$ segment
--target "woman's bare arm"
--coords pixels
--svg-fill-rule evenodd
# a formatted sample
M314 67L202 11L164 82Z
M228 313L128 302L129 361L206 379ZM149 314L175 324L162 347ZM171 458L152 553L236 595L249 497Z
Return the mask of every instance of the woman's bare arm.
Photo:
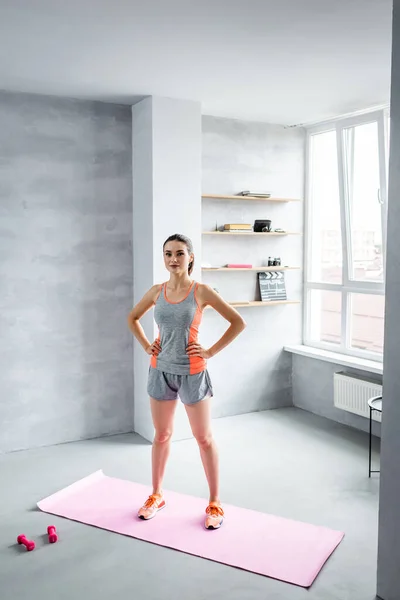
M223 335L212 347L205 351L198 344L190 344L188 354L203 356L205 358L211 358L231 343L246 327L246 323L240 314L209 286L204 284L199 284L195 294L199 305L202 310L207 306L211 306L213 308L231 324Z
M153 352L148 350L154 345L148 340L140 323L140 319L154 306L161 289L161 285L157 284L152 287L132 309L128 316L128 326L132 333L147 353L153 354Z

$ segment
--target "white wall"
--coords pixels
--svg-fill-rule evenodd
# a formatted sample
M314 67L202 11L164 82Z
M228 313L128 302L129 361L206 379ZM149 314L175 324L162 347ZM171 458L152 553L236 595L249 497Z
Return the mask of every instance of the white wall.
M133 156L133 238L134 272L133 300L135 305L152 285L166 281L170 277L164 266L162 246L166 238L174 233L183 233L191 238L198 252L201 252L201 208L200 199L201 177L201 120L200 103L157 97L150 97L135 105L132 110ZM147 381L150 358L135 339L134 346L134 430L150 441L153 437L153 429L147 391ZM192 436L184 408L179 405L175 423L174 439L182 439ZM143 318L142 323L148 339L152 341L157 333L151 311Z
M369 431L369 419L334 407L334 373L342 371L363 378L367 378L382 385L382 376L375 373L368 373L340 365L292 353L292 389L294 406L356 429L367 432ZM380 436L381 426L380 422L372 421L373 435Z
M287 129L280 126L203 116L202 121L202 193L233 194L245 189L270 191L277 196L304 199L305 135L302 129ZM301 341L301 305L282 306L239 309L248 324L247 328L233 344L208 362L215 390L214 416L224 416L277 407L291 405L291 357L281 349L284 345ZM201 261L220 266L229 262L248 262L256 266L266 264L269 255L280 256L284 265L301 266L303 258L303 236L272 237L268 239L245 237L240 240L236 237L217 239L212 236L203 236ZM303 202L278 204L202 200L202 230L211 230L227 222L253 222L257 218L271 218L272 226L299 232L303 230ZM227 301L254 300L257 294L257 273L204 273L201 280L218 289ZM223 332L228 324L214 311L205 311L201 342L210 346ZM289 299L301 300L302 288L302 271L287 271L286 279L287 291Z
M132 153L133 177L133 304L137 303L154 283L153 262L153 234L152 230L153 216L153 167L152 154L153 150L152 137L152 105L151 98L132 106ZM146 376L149 365L149 358L135 338L133 342L134 404L134 430L147 439L151 438L153 430L150 418L150 411L147 392L147 383ZM142 318L141 323L146 334L151 339L154 330L153 315L151 311Z

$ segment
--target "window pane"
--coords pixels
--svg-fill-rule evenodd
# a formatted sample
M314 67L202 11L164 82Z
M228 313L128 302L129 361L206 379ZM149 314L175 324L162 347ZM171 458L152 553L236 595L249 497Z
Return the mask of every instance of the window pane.
M311 136L310 160L310 201L311 229L310 277L312 281L342 283L342 249L337 157L336 131L330 131Z
M342 296L341 292L328 291L322 290L310 290L310 303L309 307L310 313L310 332L311 340L316 341L327 342L336 344L340 344L341 340L341 308Z
M383 295L361 294L351 294L351 347L378 353L383 353L384 325L384 309L385 299Z
M345 129L345 154L350 212L351 242L351 262L349 275L350 279L365 281L383 281L382 232L381 205L379 201L380 177L379 172L378 124L374 122Z

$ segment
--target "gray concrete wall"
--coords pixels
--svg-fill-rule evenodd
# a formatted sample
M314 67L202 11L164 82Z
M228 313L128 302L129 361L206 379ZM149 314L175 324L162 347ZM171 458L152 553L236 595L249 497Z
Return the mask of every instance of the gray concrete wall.
M0 93L0 452L32 447L132 430L133 401L132 396L132 340L126 324L126 317L132 302L132 181L131 156L131 111L128 107L18 94Z
M391 99L391 140L389 174L389 191L387 247L385 329L382 432L379 531L378 570L378 594L385 600L398 600L400 596L400 416L399 346L400 342L400 242L399 232L400 222L400 39L400 0L394 0Z
M299 355L292 354L292 382L293 404L297 407L321 416L363 431L369 431L369 419L351 413L334 407L334 392L333 381L334 373L341 371L374 381L381 384L383 378L378 374L368 373L339 365ZM380 437L381 423L373 421L373 434Z
M234 343L208 362L213 381L215 394L213 406L214 416L219 417L291 405L291 356L282 350L284 344L301 342L301 305L282 306L239 309L247 323L247 328ZM304 198L305 133L300 129L286 129L280 126L204 116L202 120L203 164L202 193L233 194L245 189L256 190L269 190L276 197ZM248 262L256 266L267 264L268 256L280 256L284 265L302 266L303 242L302 236L272 237L263 239L246 237L241 239L235 236L223 239L204 235L202 245L202 261L214 265L221 265L231 262ZM281 204L216 201L203 200L202 223L203 230L214 230L216 222L220 225L230 222L244 222L253 223L256 218L271 218L273 226L299 232L303 231L303 202ZM258 293L256 272L221 273L203 273L202 281L218 289L226 301L255 300ZM226 329L227 324L215 311L205 311L201 339L205 346L211 345ZM300 300L302 292L302 271L288 271L286 277L287 292L290 299Z

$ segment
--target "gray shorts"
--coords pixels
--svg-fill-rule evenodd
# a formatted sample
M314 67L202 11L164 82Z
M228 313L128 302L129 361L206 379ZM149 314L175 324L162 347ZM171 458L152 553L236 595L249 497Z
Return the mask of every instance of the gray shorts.
M191 375L179 375L166 373L150 366L148 377L148 382L147 389L149 396L157 400L175 400L179 397L184 404L189 405L194 404L206 398L213 396L213 390L209 374L207 370L197 374Z

